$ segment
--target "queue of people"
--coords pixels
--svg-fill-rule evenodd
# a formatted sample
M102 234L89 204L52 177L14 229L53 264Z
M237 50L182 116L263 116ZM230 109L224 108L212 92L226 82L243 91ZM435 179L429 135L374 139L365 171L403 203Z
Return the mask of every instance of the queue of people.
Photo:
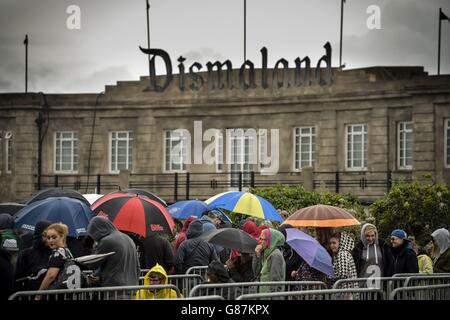
M155 284L168 284L168 274L184 274L191 266L208 266L208 281L214 283L284 281L322 281L330 287L339 279L349 279L379 277L388 277L400 273L450 273L450 235L447 229L441 228L431 233L432 245L431 252L427 252L402 230L398 229L392 231L389 238L390 245L381 239L375 225L367 223L361 227L360 235L355 244L355 240L348 231L319 229L315 236L330 254L335 276L330 277L312 267L294 251L286 241L286 229L293 227L283 224L277 229L264 224L257 225L253 220L247 219L240 224L241 229L255 239L258 243L254 253L243 253L217 246L203 240L200 236L212 229L224 227L223 223L216 215L206 215L202 220L191 217L183 222L182 229L171 243L164 235L142 240L146 264L143 266L138 254L138 248L130 236L120 231L106 218L98 216L91 219L87 232L93 245L89 252L96 254L111 254L100 261L90 264L93 274L85 279L64 279L68 260L73 260L74 256L68 246L68 228L65 224L41 221L36 226L31 247L18 251L17 262L13 265L8 247L11 241L3 241L0 254L2 298L6 298L15 291L40 290L85 285L106 287L113 286L138 286L140 270L146 268L151 270L144 276L144 285ZM141 290L136 295L136 299L175 298L176 293L168 288L158 291ZM258 292L277 291L282 290L283 286L275 287L261 286ZM35 277L43 270L45 270L41 277Z

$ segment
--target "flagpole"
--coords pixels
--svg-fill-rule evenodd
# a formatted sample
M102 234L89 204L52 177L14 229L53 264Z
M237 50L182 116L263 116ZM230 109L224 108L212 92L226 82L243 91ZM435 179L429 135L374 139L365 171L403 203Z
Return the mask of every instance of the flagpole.
M437 71L437 75L440 75L440 59L441 41L441 20L442 10L443 9L439 8L439 20L438 18L439 26L438 44L438 62Z
M27 34L24 41L25 47L25 93L27 93L28 89L28 70L28 36Z
M340 47L339 64L340 69L342 66L342 52L343 34L343 9L345 0L341 0L341 16L340 33Z
M246 60L246 0L244 0L244 63Z
M150 33L149 16L149 11L150 7L149 0L146 0L146 10L147 28L147 46L149 50L150 48ZM151 64L150 59L151 61L151 56L149 53L148 57L149 61L149 78L151 75Z

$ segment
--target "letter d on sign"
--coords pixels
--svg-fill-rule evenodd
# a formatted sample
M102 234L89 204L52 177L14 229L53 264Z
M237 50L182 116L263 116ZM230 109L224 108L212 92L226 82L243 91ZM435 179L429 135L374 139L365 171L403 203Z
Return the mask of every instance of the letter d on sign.
M81 29L81 11L79 6L75 5L71 5L67 7L66 12L68 14L72 14L67 18L66 23L66 25L69 30L72 30L77 29L77 30Z

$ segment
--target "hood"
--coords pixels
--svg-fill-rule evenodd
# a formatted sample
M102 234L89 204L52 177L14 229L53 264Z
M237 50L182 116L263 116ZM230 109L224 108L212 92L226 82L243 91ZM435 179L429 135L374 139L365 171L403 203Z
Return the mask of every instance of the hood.
M36 224L35 227L34 233L32 237L32 239L33 247L37 249L48 250L50 250L43 241L42 238L42 234L47 228L49 226L52 224L50 221L41 221Z
M352 237L346 232L342 232L340 236L339 245L338 251L345 251L352 252L352 251L354 247L354 241Z
M269 240L269 247L264 250L264 257L267 259L270 254L278 247L279 247L283 246L285 242L285 237L280 231L270 228L266 232L266 236L268 236Z
M14 225L14 219L10 214L6 213L2 213L1 215L0 213L0 230L9 229L13 229Z
M202 224L202 233L204 233L208 232L212 230L216 230L217 229L213 222L213 221L210 217L206 216L204 216L199 220Z
M209 265L207 270L207 274L213 274L217 275L218 278L221 283L225 283L229 282L230 278L229 274L224 265L220 262L216 260L213 260Z
M95 241L97 242L104 237L116 231L118 231L111 221L106 218L98 216L93 218L92 219L89 224L87 230L88 235Z
M191 216L187 218L183 224L182 230L180 231L185 232L187 232L189 226L191 222L195 220L197 218L193 216Z
M202 222L198 220L195 220L190 223L190 224L187 231L186 236L187 239L190 239L199 237L203 232L203 226Z
M360 239L364 246L365 247L367 247L367 242L365 238L365 232L368 227L370 227L374 228L375 234L375 244L378 244L378 231L376 227L373 224L367 223L363 225L361 229Z
M442 228L435 230L432 234L432 236L439 248L439 253L440 255L444 253L450 246L450 234L448 230L444 228Z
M258 239L259 236L261 232L253 221L249 220L245 222L242 227L242 230L251 235L253 238Z
M155 266L148 271L144 278L144 285L150 285L150 275L153 273L158 273L158 274L163 276L164 278L164 284L168 284L168 278L167 274L165 270L162 266L157 263Z

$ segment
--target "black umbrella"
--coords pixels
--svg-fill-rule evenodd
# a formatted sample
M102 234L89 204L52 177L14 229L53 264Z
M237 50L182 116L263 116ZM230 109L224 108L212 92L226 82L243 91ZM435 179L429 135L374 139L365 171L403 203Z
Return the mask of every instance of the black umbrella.
M51 188L39 191L32 196L26 203L27 205L40 200L43 200L50 197L65 197L77 199L81 201L89 207L91 206L91 205L87 199L83 197L83 195L75 190L67 189L57 187L55 188Z
M151 200L157 201L166 207L168 206L166 202L162 199L153 193L146 190L140 189L127 189L119 191L121 192L130 193L148 197Z
M9 203L0 203L0 213L7 213L11 215L13 215L21 209L27 205L18 203L11 202L7 202Z
M211 243L227 248L236 250L240 252L247 253L254 253L255 248L258 242L251 236L244 231L239 229L229 228L224 228L222 229L218 229L204 234L199 237L200 238Z

